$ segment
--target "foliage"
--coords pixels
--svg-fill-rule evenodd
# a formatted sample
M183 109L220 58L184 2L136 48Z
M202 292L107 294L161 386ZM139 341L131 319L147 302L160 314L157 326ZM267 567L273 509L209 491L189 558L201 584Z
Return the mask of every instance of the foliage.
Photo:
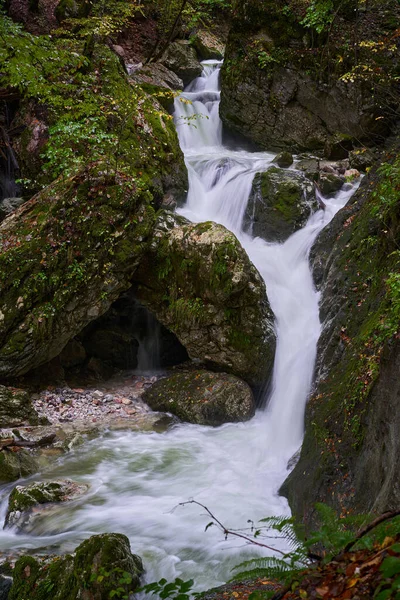
M320 33L329 27L333 19L333 0L312 0L311 4L307 7L305 18L299 23L307 28L314 29L318 33Z
M164 578L159 581L145 585L136 591L143 592L156 596L163 600L170 598L174 600L188 600L191 598L196 598L198 594L191 592L194 582L192 579L187 581L177 578L173 582L169 582Z

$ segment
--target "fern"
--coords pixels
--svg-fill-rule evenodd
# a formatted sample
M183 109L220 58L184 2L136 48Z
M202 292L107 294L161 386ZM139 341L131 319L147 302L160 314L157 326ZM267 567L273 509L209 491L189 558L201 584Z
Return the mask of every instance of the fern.
M232 577L230 581L239 581L258 578L264 578L286 582L292 578L296 572L300 571L302 569L293 567L290 563L283 559L272 557L265 557L261 558L258 558L244 562L236 566L233 570L244 569Z

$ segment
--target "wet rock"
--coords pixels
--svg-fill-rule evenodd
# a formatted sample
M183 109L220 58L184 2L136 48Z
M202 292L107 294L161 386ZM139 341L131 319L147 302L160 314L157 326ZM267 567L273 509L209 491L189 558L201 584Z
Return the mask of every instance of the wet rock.
M214 34L209 31L204 29L199 29L196 33L191 42L201 60L207 60L211 59L222 60L224 53L224 45Z
M169 69L163 64L156 62L143 66L134 73L134 80L140 83L167 89L172 91L183 90L184 85L182 79L173 71Z
M256 174L244 219L244 227L251 231L253 235L261 237L269 242L284 241L293 233L304 225L312 212L318 208L315 198L313 186L305 177L294 171L287 171L274 167L263 173Z
M0 385L0 428L14 427L25 424L37 425L39 422L39 417L33 406L30 395L27 391L10 388Z
M22 477L26 477L35 473L39 470L39 465L35 458L26 450L22 449L19 449L15 452L8 448L6 448L0 452L0 483L12 482Z
M364 147L365 148L359 148L354 150L349 153L349 161L351 169L356 169L360 171L366 171L366 169L372 166L376 162L377 158L372 150Z
M153 410L170 412L177 416L184 421L204 425L217 426L224 423L246 421L253 417L255 412L255 405L251 389L247 384L236 377L222 373L214 373L203 370L177 373L156 383L144 393L143 400L149 404Z
M353 148L353 140L348 136L342 136L338 135L333 138L327 140L324 150L325 157L330 160L338 160L345 159L349 157L349 153Z
M334 173L330 173L320 172L318 183L321 191L324 196L330 196L334 194L342 188L345 182L345 178L338 175Z
M277 164L278 166L282 168L286 168L290 167L293 163L293 157L291 153L286 151L279 153L273 160L273 162Z
M268 378L273 362L275 343L272 314L266 296L263 280L234 235L222 226L211 222L194 224L172 213L164 212L159 216L150 247L135 276L137 284L137 296L169 330L175 334L192 359L198 359L218 370L228 371L255 385L260 384Z
M38 506L56 503L61 503L73 500L87 492L89 486L85 484L79 484L70 480L60 480L40 483L36 483L26 486L16 486L11 493L9 499L5 522L5 527L16 527L19 529L29 527L34 519L41 514L38 510ZM36 509L33 514L33 509Z
M201 75L202 67L197 57L196 52L189 42L184 40L179 40L170 44L160 62L177 75L183 82L185 86L197 77Z
M1 574L0 577L0 600L7 600L8 598L12 583L12 577Z
M45 562L29 556L22 557L16 563L13 575L14 579L8 600L41 600L49 597L49 592L54 600L75 600L79 598L90 600L109 600L111 593L118 589L127 597L139 586L140 577L143 572L143 565L139 556L132 554L128 538L121 534L112 533L92 536L81 544L76 549L74 556L68 555ZM120 580L124 573L128 574L123 584Z

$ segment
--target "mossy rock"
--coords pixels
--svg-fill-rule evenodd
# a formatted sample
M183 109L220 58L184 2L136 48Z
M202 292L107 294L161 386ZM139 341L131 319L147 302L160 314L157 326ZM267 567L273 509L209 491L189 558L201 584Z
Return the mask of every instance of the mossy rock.
M144 250L155 219L151 193L140 181L118 173L110 173L106 164L92 164L68 179L60 179L36 196L0 225L0 375L9 377L23 374L58 355L67 343L90 322L105 312L120 293L130 286L130 281Z
M160 61L164 65L178 76L183 81L184 85L188 85L192 80L201 75L202 71L202 67L198 59L195 51L188 41L182 40L171 43Z
M153 410L169 412L188 422L203 425L217 426L230 422L246 421L253 417L255 412L255 405L251 389L247 384L236 377L222 373L214 373L203 370L199 371L179 372L165 379L159 380L144 393L143 400L148 403Z
M254 385L260 385L268 378L273 362L275 346L275 337L272 313L267 300L264 282L236 237L223 226L210 222L193 224L181 217L165 211L159 215L149 247L135 276L138 299L171 331L176 335L192 359L199 359L208 366L234 374Z
M284 241L293 233L304 226L311 213L318 208L312 183L299 173L272 167L268 171L256 174L244 219L244 226L251 231L253 235L261 237L269 242Z
M10 494L5 522L5 526L16 526L20 528L24 527L30 520L30 514L32 509L41 505L56 503L66 502L74 499L85 493L88 489L88 485L83 484L79 484L70 480L55 481L36 483L26 486L16 486ZM36 510L35 516L38 514Z
M0 428L14 427L19 426L24 424L37 425L39 424L39 417L33 406L29 393L25 391L12 388L8 388L0 385Z
M191 40L191 42L201 60L210 60L214 59L219 60L223 60L224 50L224 45L212 32L205 29L199 29Z
M109 600L111 593L118 588L128 597L139 585L140 577L143 572L143 566L140 557L132 554L128 538L122 534L112 533L92 536L77 547L74 557L70 555L47 562L41 562L29 556L22 557L16 562L13 574L14 579L8 600L46 600L50 597L54 600L75 600L80 597L84 600Z
M26 450L22 449L16 452L13 452L6 448L0 452L0 483L6 483L14 481L22 477L26 477L36 473L39 469L39 465L35 458Z

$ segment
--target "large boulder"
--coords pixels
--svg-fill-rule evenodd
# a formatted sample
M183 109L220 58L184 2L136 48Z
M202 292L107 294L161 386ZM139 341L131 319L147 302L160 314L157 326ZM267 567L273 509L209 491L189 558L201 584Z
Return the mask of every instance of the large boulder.
M109 600L111 593L117 589L127 598L138 587L143 569L142 560L136 555L132 554L128 538L121 534L111 533L92 536L81 544L76 549L74 556L68 555L62 558L57 558L49 562L41 562L30 556L21 557L16 563L13 573L14 580L9 596L9 600L40 600L50 597L54 600L75 600L80 597L84 600Z
M256 174L244 218L244 228L251 230L253 235L261 237L270 242L283 242L293 233L304 226L311 213L318 208L312 183L299 173L273 167L267 171Z
M125 175L110 174L107 167L101 164L93 164L67 180L60 179L29 201L0 225L0 377L21 375L58 355L70 339L78 333L91 321L105 312L122 291L130 286L130 280L139 262L154 221L154 210L149 202L152 198L148 190L138 188L136 182Z
M147 306L164 325L178 337L192 359L199 359L214 368L232 373L252 384L262 384L267 379L272 367L275 347L275 336L272 320L272 314L267 300L264 282L235 236L224 227L212 222L193 224L175 214L164 212L158 217L149 249L142 261L135 278L138 285L137 294L140 301Z
M236 377L222 373L214 373L203 370L199 371L179 372L165 379L159 380L144 393L143 400L148 403L153 410L171 412L182 420L197 424L215 426L230 422L248 421L255 414L255 404L250 387L245 383Z
M85 484L79 484L70 480L59 480L32 484L27 486L16 486L10 494L5 522L6 527L12 527L24 528L30 523L32 516L37 517L39 513L37 509L42 505L65 502L75 499L86 492L89 486ZM33 516L32 510L36 510Z
M199 29L192 38L191 42L201 60L209 60L211 59L222 60L223 58L225 48L223 43L210 31L206 29Z
M400 506L398 467L400 459L400 386L398 374L400 367L399 323L400 307L399 280L400 265L398 248L400 236L398 216L399 154L396 148L386 159L384 174L373 168L348 205L339 212L328 227L322 231L313 248L310 256L316 281L321 293L320 316L324 325L318 347L315 388L307 408L305 438L297 465L281 490L288 497L293 513L310 527L315 525L315 502L326 502L339 512L382 513L388 510L398 510Z
M30 394L23 390L13 388L9 388L0 385L0 429L10 427L14 427L26 424L35 425L39 424L39 417L31 401Z
M183 82L186 87L192 80L201 75L202 71L202 67L197 57L196 52L189 42L184 40L180 40L174 42L169 45L160 62L177 75Z

